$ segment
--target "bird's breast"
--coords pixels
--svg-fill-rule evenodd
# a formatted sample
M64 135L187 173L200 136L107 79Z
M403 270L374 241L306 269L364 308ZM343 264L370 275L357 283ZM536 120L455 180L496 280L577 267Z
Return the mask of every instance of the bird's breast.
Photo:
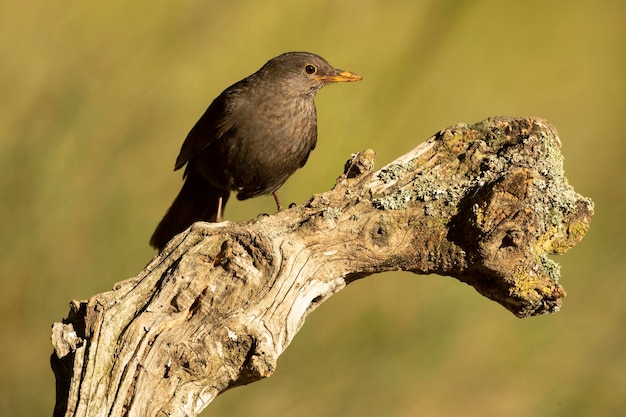
M237 149L231 149L231 153L236 153L240 161L252 161L270 177L272 171L282 172L288 170L290 174L304 164L309 153L315 146L317 135L317 121L315 108L313 103L305 100L299 100L289 104L280 106L269 102L263 103L257 107L253 117L236 124Z
M279 100L275 98L247 103L238 107L238 111L231 114L233 126L224 136L214 142L206 149L207 153L203 159L196 164L215 185L221 188L240 191L241 198L248 198L256 195L271 193L280 187L296 170L304 165L311 150L315 147L317 136L317 125L315 105L312 100L305 99L295 100Z

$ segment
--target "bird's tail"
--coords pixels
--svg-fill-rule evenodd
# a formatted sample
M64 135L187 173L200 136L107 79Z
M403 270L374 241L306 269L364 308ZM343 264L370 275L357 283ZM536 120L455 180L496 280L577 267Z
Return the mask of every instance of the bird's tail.
M197 221L207 221L212 222L216 221L220 196L222 200L221 207L222 213L229 196L229 192L222 190L216 188L193 170L187 170L187 175L183 187L154 232L150 240L150 245L160 251L174 236L188 228L192 224Z

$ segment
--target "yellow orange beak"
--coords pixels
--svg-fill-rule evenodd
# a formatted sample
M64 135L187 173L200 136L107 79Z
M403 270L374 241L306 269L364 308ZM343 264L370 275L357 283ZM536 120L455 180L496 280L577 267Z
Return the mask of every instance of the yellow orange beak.
M337 69L335 73L327 75L322 75L315 77L316 80L326 82L353 82L362 80L362 77L358 74L347 71Z

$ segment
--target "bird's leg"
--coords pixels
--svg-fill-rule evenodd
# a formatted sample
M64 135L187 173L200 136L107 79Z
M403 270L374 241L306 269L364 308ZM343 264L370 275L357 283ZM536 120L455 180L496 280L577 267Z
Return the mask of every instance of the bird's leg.
M221 222L222 220L222 208L223 200L222 193L220 190L217 205L218 203L217 209L215 222Z
M276 190L272 194L274 198L277 207L277 211L281 211L283 207L281 206L280 201Z

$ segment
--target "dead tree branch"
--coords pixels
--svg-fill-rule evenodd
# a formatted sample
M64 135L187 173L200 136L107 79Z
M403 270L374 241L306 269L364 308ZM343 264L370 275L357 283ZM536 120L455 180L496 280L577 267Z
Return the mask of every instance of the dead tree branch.
M557 131L544 120L528 118L493 118L471 126L464 124L445 129L407 154L373 172L374 151L359 152L348 163L332 190L315 196L302 205L243 223L197 223L176 237L138 276L118 283L111 291L93 296L87 301L72 301L68 319L54 325L52 365L57 379L56 416L194 416L225 390L272 375L278 359L314 308L351 282L379 272L401 270L422 274L436 273L459 279L520 317L556 312L566 291L558 284L559 266L547 256L563 254L583 238L593 213L592 201L577 194L565 179Z

